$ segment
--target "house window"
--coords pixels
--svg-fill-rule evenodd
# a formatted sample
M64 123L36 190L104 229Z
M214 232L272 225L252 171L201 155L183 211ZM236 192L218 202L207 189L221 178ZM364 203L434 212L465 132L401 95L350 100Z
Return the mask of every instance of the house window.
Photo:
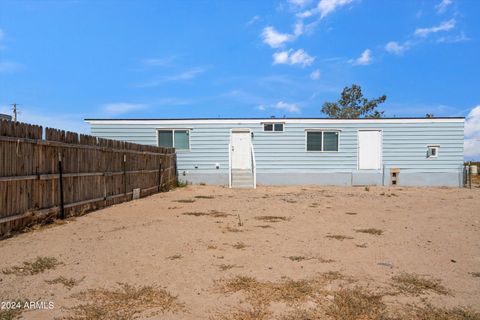
M263 126L263 131L268 132L283 132L284 130L284 124L282 123L264 123Z
M439 146L428 146L427 149L427 158L437 158L438 156Z
M158 145L161 147L173 147L177 150L190 150L189 135L189 130L181 129L169 130L165 130L161 129L163 130L158 130Z
M334 152L338 152L338 147L339 139L338 141L339 132L335 131L306 131L306 151Z

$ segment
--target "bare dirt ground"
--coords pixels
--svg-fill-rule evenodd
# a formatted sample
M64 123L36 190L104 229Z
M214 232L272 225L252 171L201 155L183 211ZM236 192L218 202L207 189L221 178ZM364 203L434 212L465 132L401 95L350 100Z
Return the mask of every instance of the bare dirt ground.
M0 241L0 302L16 301L21 309L0 311L0 319L63 319L357 319L480 319L480 189L366 188L306 187L259 187L255 190L240 190L209 186L190 186L101 210ZM24 302L41 302L27 310Z

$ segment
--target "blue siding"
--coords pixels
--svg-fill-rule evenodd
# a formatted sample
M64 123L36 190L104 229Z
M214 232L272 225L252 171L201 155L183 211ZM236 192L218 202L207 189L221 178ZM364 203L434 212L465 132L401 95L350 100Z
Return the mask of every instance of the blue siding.
M463 150L464 128L463 121L416 123L384 123L380 121L373 123L357 122L335 123L289 123L287 118L283 132L263 132L261 121L255 124L223 123L200 124L193 121L188 124L174 124L160 121L154 124L144 124L140 121L134 124L123 124L112 121L107 124L91 122L91 133L98 137L122 140L138 143L157 145L157 128L190 128L190 151L178 151L178 171L186 170L198 172L215 172L215 164L220 163L220 172L225 172L228 168L228 147L231 128L250 128L254 135L253 142L257 166L257 173L286 172L320 173L325 172L352 172L357 170L357 131L363 129L378 129L383 131L383 163L386 169L399 168L404 172L459 172L463 164ZM305 129L316 129L339 129L339 152L305 152ZM438 158L432 159L426 158L427 145L440 145Z

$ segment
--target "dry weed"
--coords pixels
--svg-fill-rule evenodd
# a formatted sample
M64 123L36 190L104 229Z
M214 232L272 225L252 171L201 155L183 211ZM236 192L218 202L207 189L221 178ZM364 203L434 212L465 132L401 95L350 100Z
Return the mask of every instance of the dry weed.
M103 289L91 289L74 295L74 297L85 302L70 309L73 314L65 319L78 320L115 319L129 320L137 318L142 312L149 311L151 316L158 314L160 312L176 312L184 310L184 305L178 301L177 297L173 295L163 288L159 288L155 286L140 286L138 287L126 284L119 283L120 289L113 290Z
M229 216L226 213L214 210L210 210L209 212L185 212L181 214L183 215L199 217L202 216L207 216L217 218L223 218Z
M290 220L291 219L284 216L258 216L254 218L257 220L264 221L273 223L278 222Z
M221 271L231 270L229 269L236 268L242 268L242 266L240 266L233 264L222 264L218 266Z
M312 278L299 280L286 279L275 282L267 281L261 282L252 277L246 276L237 276L231 279L218 281L217 287L221 293L230 293L243 292L246 296L248 301L253 305L268 305L273 302L283 302L289 305L294 305L310 299L315 299L324 293L324 285L338 279L343 279L343 276L337 272L328 272Z
M225 229L225 231L237 233L238 232L243 232L244 230L234 227L228 226L226 226Z
M378 320L385 319L386 315L386 307L382 300L382 295L374 294L364 289L357 287L358 288L348 289L344 288L334 292L332 304L327 307L326 313L334 319L339 320Z
M367 228L365 229L356 229L355 231L359 233L365 233L373 235L381 235L383 234L383 230L378 229L374 228Z
M61 276L51 280L45 280L46 283L51 284L62 284L69 290L80 283L85 277L81 278L82 279L77 280L73 278L66 278L62 276Z
M183 257L182 255L178 254L174 255L173 255L166 258L167 259L171 260L175 260L182 259Z
M237 242L236 244L232 245L233 248L238 249L243 249L249 246L247 246L247 245L242 242Z
M348 239L348 240L353 239L355 238L347 236L341 235L328 235L325 237L329 238L334 239L341 241Z
M413 307L413 309L408 311L406 317L410 320L480 320L480 313L473 310L469 308L457 307L449 309L445 308L438 308L431 305L427 305L420 307Z
M258 305L248 308L241 308L237 307L230 310L218 312L212 319L227 320L265 320L270 319L271 313L266 306L262 305Z
M284 257L290 259L292 261L300 262L301 261L314 259L312 257L298 256L287 256L289 257Z
M57 265L63 264L53 257L37 257L36 259L30 262L29 261L23 262L23 266L16 266L2 270L3 274L28 275L34 275L51 269L55 269Z
M256 227L265 229L268 228L274 228L270 225L257 225Z
M449 294L449 290L442 285L440 279L436 279L432 278L431 279L423 278L419 276L414 274L402 273L402 274L392 277L393 285L400 293L414 295L419 295L424 294L430 291L441 295L445 295Z
M174 200L175 202L182 203L192 203L196 201L193 199L181 199L179 200Z

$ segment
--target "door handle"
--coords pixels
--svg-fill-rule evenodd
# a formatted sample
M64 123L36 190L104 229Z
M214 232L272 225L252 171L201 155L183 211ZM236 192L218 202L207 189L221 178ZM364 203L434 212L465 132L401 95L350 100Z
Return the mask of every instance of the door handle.
M234 152L234 146L232 146L231 149L232 152Z

